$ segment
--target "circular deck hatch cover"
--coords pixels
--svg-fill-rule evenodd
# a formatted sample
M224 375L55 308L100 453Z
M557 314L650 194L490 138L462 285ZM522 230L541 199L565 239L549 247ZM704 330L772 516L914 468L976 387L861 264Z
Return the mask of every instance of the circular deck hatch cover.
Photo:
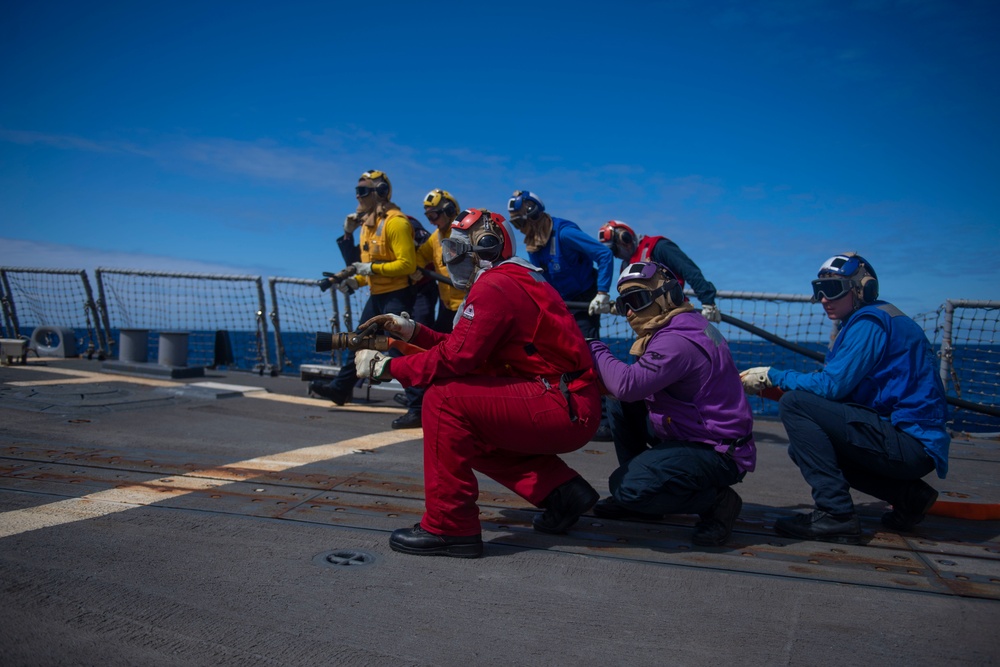
M364 551L349 549L338 549L332 551L324 552L319 554L313 558L314 564L340 568L366 566L372 564L376 561L376 557L372 554Z

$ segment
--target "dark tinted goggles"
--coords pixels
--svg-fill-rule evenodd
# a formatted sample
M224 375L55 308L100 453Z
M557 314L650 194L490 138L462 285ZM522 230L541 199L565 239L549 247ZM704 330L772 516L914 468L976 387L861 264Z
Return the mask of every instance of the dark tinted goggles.
M356 186L355 190L357 196L362 198L366 197L375 192L375 188L371 187L363 186Z
M435 222L439 219L442 214L441 210L433 209L425 209L425 215L431 222Z
M615 301L615 305L617 313L622 316L626 316L629 310L634 312L638 312L647 308L654 303L658 297L668 292L672 286L672 282L668 282L655 290L639 289L631 290L619 296Z
M526 217L515 216L511 216L509 220L512 225L519 231L524 231L525 226L528 221Z
M839 299L847 295L854 287L851 280L843 278L820 278L812 281L813 297L814 301L820 301L823 297L830 301Z

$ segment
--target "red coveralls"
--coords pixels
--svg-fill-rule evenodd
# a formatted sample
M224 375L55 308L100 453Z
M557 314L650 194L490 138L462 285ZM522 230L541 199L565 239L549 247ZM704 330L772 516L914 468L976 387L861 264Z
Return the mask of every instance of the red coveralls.
M600 394L590 352L575 321L556 291L540 275L517 263L505 263L485 271L471 287L461 318L451 334L441 334L421 325L412 343L428 351L392 359L389 372L404 386L426 386L423 405L425 501L427 509L420 523L427 532L453 536L478 535L481 531L477 508L478 484L474 471L482 472L538 507L551 491L578 475L556 455L580 449L595 433L600 421ZM583 372L568 383L569 406L560 388L560 376Z

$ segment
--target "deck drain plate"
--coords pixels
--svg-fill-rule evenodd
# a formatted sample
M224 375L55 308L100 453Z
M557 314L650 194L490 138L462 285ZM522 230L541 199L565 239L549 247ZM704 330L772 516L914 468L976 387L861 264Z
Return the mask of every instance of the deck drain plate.
M375 555L364 551L348 549L338 549L332 551L324 552L317 555L313 558L313 563L317 565L341 568L367 566L373 564L376 560Z

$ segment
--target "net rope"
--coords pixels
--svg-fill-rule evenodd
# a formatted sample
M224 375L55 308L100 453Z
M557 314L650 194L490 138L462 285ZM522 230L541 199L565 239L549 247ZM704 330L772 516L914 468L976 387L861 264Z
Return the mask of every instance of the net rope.
M3 338L25 337L30 338L37 327L59 327L72 329L79 349L86 349L89 354L101 348L99 327L96 308L85 271L81 270L42 269L14 267L0 267L0 284L2 284L4 320Z
M920 324L939 355L941 378L948 394L975 403L1000 408L1000 301L949 300L939 310L913 318ZM950 424L957 431L1000 433L1000 418L963 408L951 407Z
M338 365L344 363L344 355L340 352L315 352L315 332L344 332L336 308L337 291L333 289L323 292L318 288L315 281L291 278L272 277L268 280L272 302L271 318L275 334L275 347L283 369L297 370L300 364L331 364Z
M188 366L228 367L260 371L269 366L262 327L265 308L260 277L146 272L98 268L97 279L103 313L112 335L119 336L122 329L141 329L159 333L188 332ZM157 359L158 338L150 336L149 360Z

